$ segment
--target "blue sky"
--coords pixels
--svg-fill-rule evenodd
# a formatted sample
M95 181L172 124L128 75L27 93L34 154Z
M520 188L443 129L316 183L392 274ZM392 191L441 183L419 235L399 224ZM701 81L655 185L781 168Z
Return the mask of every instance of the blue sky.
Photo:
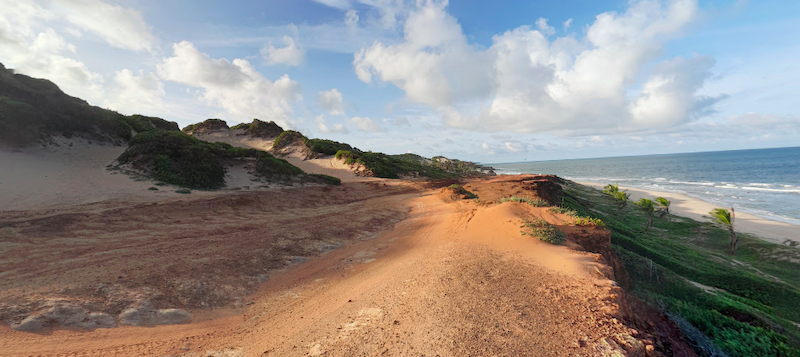
M800 145L800 60L800 1L705 1L701 0L565 1L320 0L275 1L35 0L0 0L0 61L17 72L50 79L70 94L126 114L142 113L176 121L182 126L211 118L222 118L231 125L256 118L274 121L310 136L348 142L362 149L392 153L414 152L426 156L442 155L484 163L790 146Z

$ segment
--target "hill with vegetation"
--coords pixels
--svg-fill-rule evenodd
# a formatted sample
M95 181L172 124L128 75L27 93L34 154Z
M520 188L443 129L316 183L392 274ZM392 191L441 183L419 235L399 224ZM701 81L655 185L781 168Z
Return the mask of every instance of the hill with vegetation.
M377 177L395 179L400 178L421 177L437 179L473 176L494 175L492 168L486 167L470 162L448 159L440 156L430 159L414 154L389 155L383 153L361 150L348 144L324 139L310 139L296 131L289 130L284 132L276 138L273 147L273 151L280 151L302 142L315 155L334 155L337 159L344 160L346 164L362 166L369 175Z
M179 131L177 123L157 118L138 115L126 116L116 112L90 105L86 101L67 95L52 82L15 73L0 64L0 145L16 147L23 147L45 142L53 136L76 137L98 142L121 145L129 140L137 133L153 130Z
M254 160L254 175L271 179L286 179L303 175L303 171L285 160L276 158L267 152L259 150L239 148L220 142L211 143L194 138L182 132L172 131L154 130L136 135L130 142L130 146L118 159L120 164L126 165L145 173L157 180L180 186L199 189L217 189L225 186L226 166L233 162L249 159Z

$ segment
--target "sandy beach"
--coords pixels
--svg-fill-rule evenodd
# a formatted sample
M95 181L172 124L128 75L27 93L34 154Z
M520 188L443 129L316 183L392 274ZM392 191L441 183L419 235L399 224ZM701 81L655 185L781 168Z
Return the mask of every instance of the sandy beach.
M780 244L788 240L800 242L800 226L778 221L763 218L744 212L737 211L734 223L737 231L753 234L767 241ZM620 189L627 191L631 196L631 200L635 201L644 198L664 197L671 201L670 212L675 215L689 218L699 221L709 221L708 212L715 208L722 208L709 202L683 194L620 186ZM606 183L586 182L578 182L578 183L600 189L604 187Z

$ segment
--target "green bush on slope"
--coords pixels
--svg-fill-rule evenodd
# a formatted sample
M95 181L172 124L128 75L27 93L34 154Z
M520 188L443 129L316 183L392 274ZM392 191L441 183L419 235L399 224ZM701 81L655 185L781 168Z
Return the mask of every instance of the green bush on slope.
M290 164L285 160L276 158L266 152L254 149L237 148L225 143L211 143L199 140L179 131L169 131L153 130L138 134L130 142L130 146L117 160L122 164L131 164L136 168L149 172L154 179L180 186L201 189L216 189L224 186L226 159L256 158L256 173L262 176L291 176L303 174L302 170Z

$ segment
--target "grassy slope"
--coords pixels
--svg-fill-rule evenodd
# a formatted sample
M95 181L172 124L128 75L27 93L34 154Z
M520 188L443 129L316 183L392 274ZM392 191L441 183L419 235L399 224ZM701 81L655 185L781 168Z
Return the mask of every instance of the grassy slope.
M623 261L635 284L634 294L660 307L681 321L685 334L694 343L701 355L713 355L715 348L731 356L800 356L800 328L792 322L800 324L800 265L789 260L800 261L800 249L765 242L749 234L741 234L739 253L735 256L726 254L729 233L708 223L675 216L667 218L655 218L654 228L646 232L644 228L646 219L642 212L630 206L620 216L615 214L616 205L612 198L595 189L570 183L565 189L565 206L575 210L580 214L602 219L612 232L612 242L618 255ZM689 281L724 290L709 293L693 285ZM705 336L714 343L703 342Z

